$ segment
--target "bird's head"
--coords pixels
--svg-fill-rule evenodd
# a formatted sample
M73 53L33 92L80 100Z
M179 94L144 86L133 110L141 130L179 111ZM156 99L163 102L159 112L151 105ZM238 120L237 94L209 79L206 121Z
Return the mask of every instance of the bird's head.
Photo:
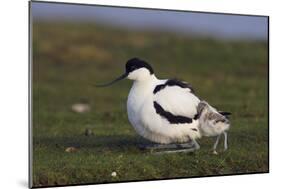
M154 72L152 68L148 63L143 60L137 58L133 58L129 60L128 60L126 64L126 70L127 78L131 80L143 80L150 76L154 74Z
M119 81L126 78L131 80L140 81L145 80L151 76L154 75L154 72L151 66L146 62L145 61L138 58L132 58L127 61L125 68L125 73L114 80L106 84L100 85L97 86L103 87L111 85L118 81Z

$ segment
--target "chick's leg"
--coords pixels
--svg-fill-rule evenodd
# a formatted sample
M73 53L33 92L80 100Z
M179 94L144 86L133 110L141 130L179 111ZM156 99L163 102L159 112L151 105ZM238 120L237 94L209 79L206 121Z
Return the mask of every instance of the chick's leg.
M224 140L225 138L224 143L224 150L225 152L228 148L228 139L227 132L224 132Z
M213 147L213 154L218 154L216 150L218 144L220 139L221 135L218 135L216 139L215 143Z

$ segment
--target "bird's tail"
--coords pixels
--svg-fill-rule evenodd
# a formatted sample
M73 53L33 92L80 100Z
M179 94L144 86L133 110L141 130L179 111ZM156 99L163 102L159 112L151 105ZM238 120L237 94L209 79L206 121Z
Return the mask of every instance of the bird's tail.
M224 116L228 119L230 118L231 113L230 112L220 111L219 112L220 114Z

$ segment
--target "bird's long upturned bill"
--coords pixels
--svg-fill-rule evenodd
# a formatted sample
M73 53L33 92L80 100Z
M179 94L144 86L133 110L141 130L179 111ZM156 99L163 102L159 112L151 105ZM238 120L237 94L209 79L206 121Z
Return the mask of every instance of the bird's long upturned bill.
M112 81L108 83L104 84L96 85L96 87L106 87L111 85L121 80L126 78L128 75L129 74L125 73L124 74Z

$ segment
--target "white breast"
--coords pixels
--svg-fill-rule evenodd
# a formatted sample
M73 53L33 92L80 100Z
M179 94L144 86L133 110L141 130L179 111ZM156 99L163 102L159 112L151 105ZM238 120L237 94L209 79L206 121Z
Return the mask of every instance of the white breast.
M149 131L143 126L142 122L141 111L143 106L148 99L152 98L153 83L151 82L146 83L142 82L134 82L134 83L129 93L129 95L127 101L127 108L128 118L130 122L138 134L144 137L148 134L145 134Z

